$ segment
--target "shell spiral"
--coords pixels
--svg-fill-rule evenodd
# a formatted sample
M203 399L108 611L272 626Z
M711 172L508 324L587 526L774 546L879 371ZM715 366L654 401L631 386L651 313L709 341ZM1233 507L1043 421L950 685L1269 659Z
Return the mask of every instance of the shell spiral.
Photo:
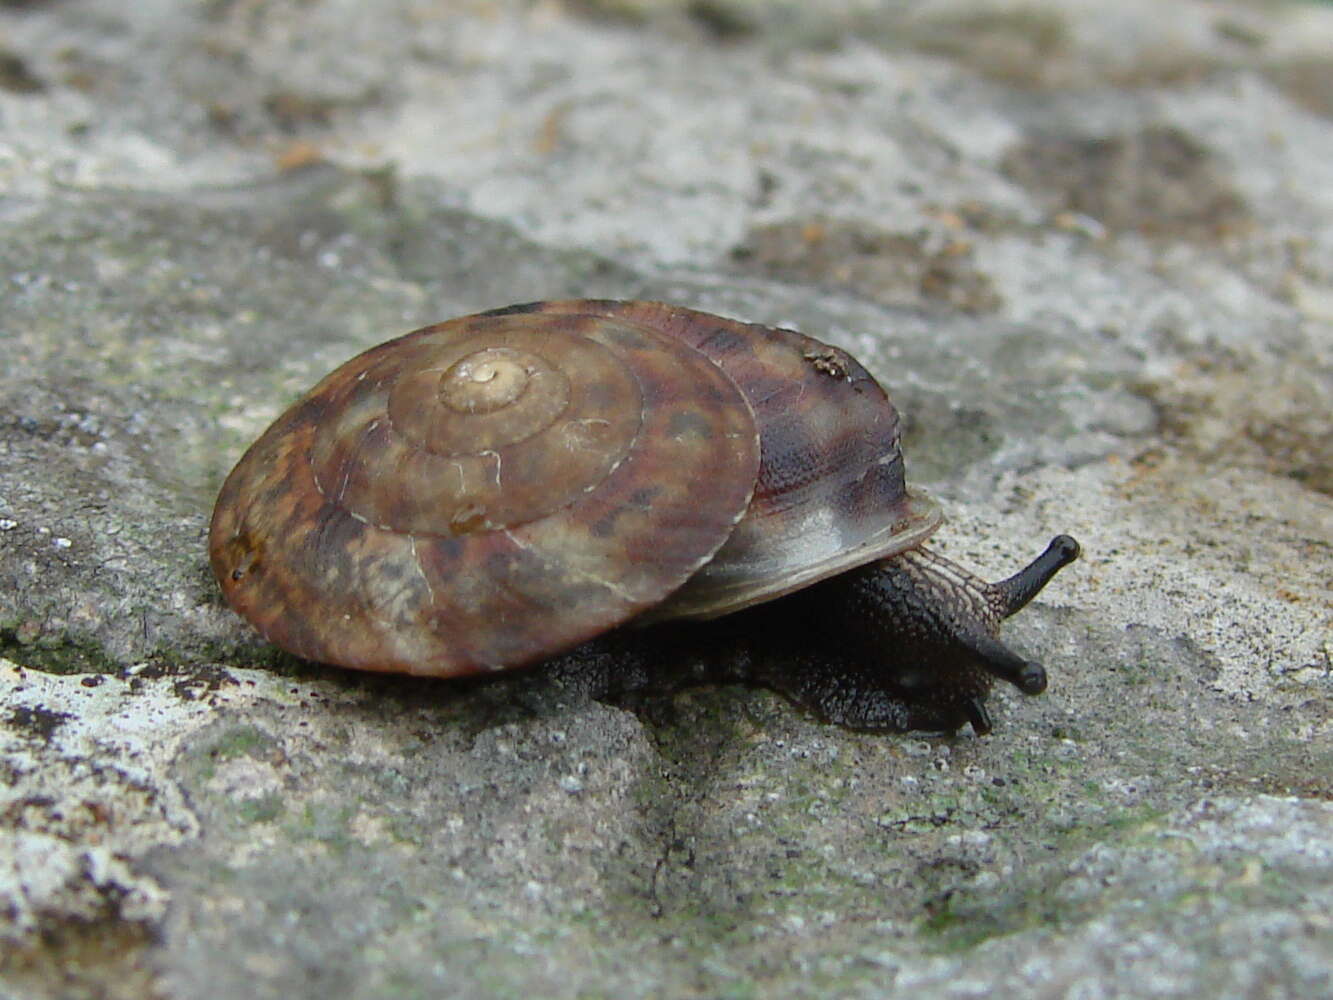
M759 463L758 436L748 404L730 378L687 345L631 318L516 313L467 317L421 330L367 351L332 373L281 417L249 450L223 486L210 531L211 561L230 603L276 644L307 658L367 669L451 675L525 663L611 627L663 598L693 573L725 540L749 503Z

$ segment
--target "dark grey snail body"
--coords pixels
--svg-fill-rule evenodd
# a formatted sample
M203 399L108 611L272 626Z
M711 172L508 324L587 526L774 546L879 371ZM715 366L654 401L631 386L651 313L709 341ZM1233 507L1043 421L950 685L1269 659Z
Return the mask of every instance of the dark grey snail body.
M995 679L1007 681L1027 695L1042 694L1048 682L1043 666L1015 655L996 638L1001 621L1022 609L1051 578L1079 555L1078 543L1063 534L1019 574L990 585L928 549L920 548L861 567L788 596L713 621L672 623L614 631L551 659L551 667L591 681L595 692L613 695L662 694L700 683L743 682L774 689L827 722L867 731L953 731L968 723L980 735L993 729L985 701Z
M429 327L372 349L338 369L289 409L248 451L221 489L210 532L210 559L229 603L272 641L303 657L358 668L451 677L542 662L600 677L603 690L664 689L699 680L734 679L770 686L833 723L870 730L992 728L984 700L997 677L1035 695L1047 686L1043 668L1010 652L997 638L1000 622L1024 606L1080 550L1071 537L1059 535L1029 567L990 585L920 545L942 521L935 503L906 485L897 414L880 386L850 355L795 332L742 323L664 304L586 300L514 306Z

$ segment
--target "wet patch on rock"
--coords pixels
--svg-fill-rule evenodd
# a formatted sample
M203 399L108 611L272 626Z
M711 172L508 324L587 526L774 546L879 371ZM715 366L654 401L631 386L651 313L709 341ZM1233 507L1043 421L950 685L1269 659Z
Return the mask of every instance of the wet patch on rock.
M879 303L894 305L938 304L970 313L996 312L1003 303L986 275L974 266L972 245L965 240L922 233L894 233L856 222L827 219L809 219L774 223L753 228L731 254L733 263L748 272L783 280L849 289Z
M1265 75L1280 87L1285 94L1307 109L1326 118L1333 118L1333 60L1310 57L1293 59L1273 64L1265 70Z
M1015 5L1011 7L929 14L909 20L904 27L915 48L956 60L989 78L1016 86L1032 87L1048 85L1068 76L1070 60L1076 53L1064 13L1031 5Z
M1030 192L1053 214L1074 213L1092 218L1112 232L1191 240L1210 240L1247 227L1252 219L1244 201L1230 186L1213 154L1189 134L1171 126L1149 126L1138 132L1093 136L1036 133L1009 151L1002 160L1003 173Z
M19 94L29 94L43 91L46 86L43 80L33 72L25 58L18 53L0 48L0 89Z
M1285 366L1264 365L1262 374L1252 365L1223 366L1183 363L1169 378L1145 384L1143 390L1162 416L1162 430L1182 452L1204 463L1229 465L1289 477L1321 493L1333 496L1333 413L1329 411L1327 389L1333 375L1306 364Z
M114 912L95 920L60 923L45 930L39 940L0 948L0 975L5 985L17 989L14 995L37 997L98 998L102 1000L159 1000L166 995L160 991L148 950L153 940L153 930L144 924L121 921Z

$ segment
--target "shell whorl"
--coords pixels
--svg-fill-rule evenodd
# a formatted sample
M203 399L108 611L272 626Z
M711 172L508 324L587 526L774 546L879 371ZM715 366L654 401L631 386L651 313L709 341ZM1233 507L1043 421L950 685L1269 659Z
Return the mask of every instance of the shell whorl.
M340 377L328 392L330 416L315 433L312 463L318 489L355 516L377 526L418 535L456 535L507 528L549 515L601 484L624 459L640 433L644 403L637 380L623 358L591 337L587 328L540 329L530 318L514 317L503 320L477 320L469 332L444 329L424 332L350 377Z

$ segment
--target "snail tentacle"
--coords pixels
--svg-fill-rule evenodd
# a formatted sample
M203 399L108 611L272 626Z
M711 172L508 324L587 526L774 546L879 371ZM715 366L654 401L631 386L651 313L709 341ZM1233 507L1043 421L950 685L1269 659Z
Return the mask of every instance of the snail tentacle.
M1067 534L1061 534L1052 539L1047 548L1029 564L1009 578L990 585L1001 617L1008 618L1027 605L1051 580L1060 569L1077 559L1082 551L1078 542Z

